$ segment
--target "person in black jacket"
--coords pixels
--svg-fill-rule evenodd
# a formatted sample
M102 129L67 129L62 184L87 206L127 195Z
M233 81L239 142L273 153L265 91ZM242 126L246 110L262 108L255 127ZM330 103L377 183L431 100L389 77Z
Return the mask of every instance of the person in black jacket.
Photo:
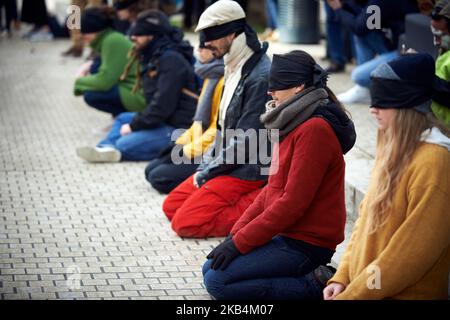
M244 10L235 1L221 0L212 5L202 14L196 31L204 32L206 47L210 48L216 58L224 58L225 68L225 79L224 90L219 108L217 128L218 132L215 147L211 153L206 155L194 175L187 179L168 195L163 205L163 210L171 222L173 230L181 237L196 237L223 236L228 235L233 225L260 192L267 179L267 174L263 169L264 164L268 165L270 161L270 143L267 143L267 134L260 120L260 116L265 112L265 104L268 100L268 75L270 67L270 60L266 54L267 44L261 45L253 29L248 26ZM266 140L255 138L263 136ZM251 132L255 133L253 141ZM266 159L262 158L269 153Z
M131 37L135 45L131 54L140 59L142 70L139 75L135 90L142 84L147 104L145 111L134 113L122 113L117 117L107 138L100 142L97 147L84 147L77 150L78 155L89 162L117 162L122 160L133 161L149 161L155 158L159 152L170 144L172 134L175 129L186 129L191 125L195 111L198 98L197 93L199 85L193 67L193 49L188 42L183 41L183 33L178 29L170 26L167 16L158 10L148 10L141 13L131 33ZM124 72L124 77L129 72L135 72L135 70L130 70L131 62Z

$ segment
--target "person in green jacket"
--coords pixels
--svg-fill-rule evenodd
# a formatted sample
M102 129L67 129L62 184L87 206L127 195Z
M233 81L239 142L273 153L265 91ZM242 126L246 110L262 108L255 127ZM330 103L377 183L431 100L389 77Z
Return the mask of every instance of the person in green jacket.
M439 49L439 55L436 61L436 75L443 80L450 81L450 30L449 32L450 24L450 0L441 0L436 5L435 9L432 14L432 20L431 24L435 40L436 43ZM432 110L435 116L440 120L448 127L450 127L450 108L434 101L432 105Z
M137 72L129 72L127 76L123 78L120 77L129 61L128 53L132 50L132 42L120 33L113 30L112 25L113 22L111 9L107 7L85 9L82 15L81 20L81 31L84 41L90 45L100 56L99 62L92 65L100 64L98 68L91 67L91 74L78 78L75 83L74 92L76 96L83 95L85 101L89 106L102 111L110 113L114 117L123 112L137 112L141 111L145 108L146 102L142 90L134 90L134 86ZM139 62L135 62L135 64L131 66L131 70L137 70Z

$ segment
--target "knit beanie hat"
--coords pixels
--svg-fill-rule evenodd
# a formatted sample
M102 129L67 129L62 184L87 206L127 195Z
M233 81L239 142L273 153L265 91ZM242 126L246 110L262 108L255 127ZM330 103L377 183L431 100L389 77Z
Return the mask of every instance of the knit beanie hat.
M119 11L119 10L123 10L127 9L131 6L136 3L138 3L139 0L119 0L114 4L114 8Z
M102 31L112 26L113 21L102 9L98 8L89 8L84 10L81 17L81 33L84 34L94 33Z
M431 55L418 53L420 54L409 54L398 58L390 62L379 65L371 74L371 85L370 89L372 101L371 107L382 108L386 109L395 108L399 109L406 108L412 108L419 112L426 113L430 111L432 97L434 93L435 75L435 62Z
M273 91L289 89L303 84L307 87L314 86L317 88L323 88L326 86L327 82L328 73L323 70L314 60L310 55L305 52L300 50L296 50L286 54L280 55L274 54L269 77L269 91Z
M156 36L160 36L164 34L169 34L172 30L169 20L166 15L162 12L158 10L152 9L144 11L138 15L137 20L133 28L129 33L133 36L146 36L151 35Z

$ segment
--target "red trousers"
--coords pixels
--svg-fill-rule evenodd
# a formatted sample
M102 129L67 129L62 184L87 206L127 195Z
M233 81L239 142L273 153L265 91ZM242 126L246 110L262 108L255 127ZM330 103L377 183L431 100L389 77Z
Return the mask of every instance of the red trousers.
M172 229L181 237L201 238L212 237L220 237L227 236L235 223L241 216L247 208L255 199L262 189L265 181L249 181L243 180L229 176L220 176L210 180L200 188L196 188L193 184L193 176L191 176L170 193L163 203L163 211L172 223Z

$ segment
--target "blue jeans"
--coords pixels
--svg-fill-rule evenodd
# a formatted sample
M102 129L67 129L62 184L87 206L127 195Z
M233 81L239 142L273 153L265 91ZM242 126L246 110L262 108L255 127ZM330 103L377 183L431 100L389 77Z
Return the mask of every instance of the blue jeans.
M347 59L346 59L344 51L344 46L343 31L340 22L336 20L336 15L333 9L329 5L325 0L326 21L326 25L327 41L329 56L331 61L341 65L345 65Z
M386 53L390 51L386 45L384 36L381 33L373 31L364 36L358 36L354 35L354 40L356 55L356 59L357 65L362 65L362 64L371 60L375 58L375 56L380 55Z
M133 132L125 136L121 136L120 131L123 124L130 124L136 113L128 112L119 115L116 119L106 139L105 139L98 144L99 147L106 146L113 146L122 153L122 160L129 161L150 161L157 157L160 151L164 148L168 146L171 141L171 136L174 128L165 124L153 129Z
M208 260L203 267L204 283L208 292L215 298L221 300L245 299L252 300L256 299L289 300L294 299L321 300L323 288L315 279L313 271L319 266L302 251L292 246L286 238L277 235L269 243L254 250L247 254L238 257L224 270L211 270L212 260ZM324 264L331 259L332 253L323 257Z
M278 27L278 1L276 0L266 0L266 7L267 23L267 27L273 30L277 29Z
M117 117L120 113L127 112L123 104L120 95L119 88L117 85L108 91L89 91L85 92L83 96L86 103L90 106L98 110L106 112L112 114L113 117Z
M102 63L101 58L98 56L92 60L92 64L90 68L90 73L93 74L99 73L98 72Z
M363 64L358 66L353 70L352 75L352 81L357 84L364 87L368 88L370 85L370 76L372 72L376 69L378 65L389 62L393 60L399 56L399 53L396 51L392 51L380 55L377 57Z

